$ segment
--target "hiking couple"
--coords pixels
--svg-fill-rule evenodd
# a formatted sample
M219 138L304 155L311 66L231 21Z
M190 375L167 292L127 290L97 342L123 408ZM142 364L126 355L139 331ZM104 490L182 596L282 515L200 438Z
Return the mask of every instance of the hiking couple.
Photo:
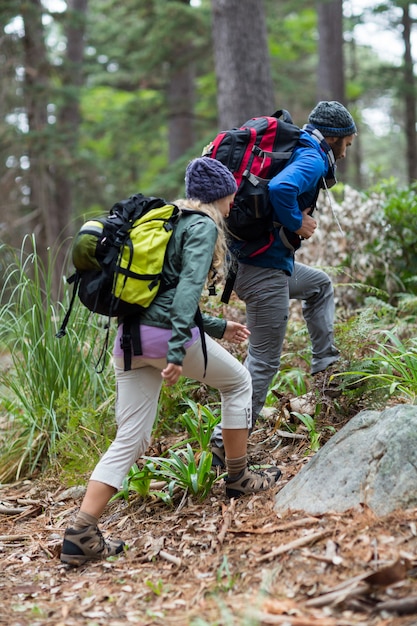
M140 318L140 329L143 355L133 358L131 371L124 371L120 337L123 331L121 323L115 342L113 353L117 387L116 410L117 435L96 466L91 476L79 511L71 527L66 530L61 552L61 561L76 566L91 560L99 560L121 553L125 545L123 541L104 538L97 524L110 498L116 493L133 463L145 452L149 444L162 384L174 385L181 375L203 382L219 390L222 404L221 428L216 433L215 445L226 468L225 489L230 498L265 490L275 486L281 474L277 466L261 471L249 469L247 459L247 438L263 405L270 382L277 371L288 317L289 297L298 297L306 302L304 313L311 336L313 351L312 366L323 369L338 359L338 353L333 344L333 293L330 281L324 273L297 264L293 281L294 257L277 236L269 250L252 260L239 263L236 292L247 306L247 325L204 315L208 359L206 371L199 333L194 318L207 276L223 266L227 250L225 223L237 189L234 177L226 167L214 159L202 157L189 162L185 177L185 199L176 201L177 206L196 211L178 222L168 246L163 272L167 283L176 282L176 287L160 294ZM335 159L343 158L356 133L354 121L345 107L336 102L320 102L310 114L309 123L303 130L303 147L296 148L288 166L269 182L270 197L279 222L306 240L312 236L317 226L316 220L309 214L309 208L321 181L335 179ZM248 355L244 366L222 347L215 339L239 342L249 339Z

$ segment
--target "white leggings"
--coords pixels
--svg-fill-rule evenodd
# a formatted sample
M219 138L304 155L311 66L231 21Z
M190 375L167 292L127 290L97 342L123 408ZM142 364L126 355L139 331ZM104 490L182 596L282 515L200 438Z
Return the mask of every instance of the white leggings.
M126 372L115 364L116 382L117 386L116 411L117 434L115 439L99 461L90 478L119 489L130 468L140 456L144 454L149 446L153 426L157 412L159 396L162 383L161 371L166 365L166 359L152 359L140 357L131 364L134 369ZM251 424L252 385L249 371L234 357L217 342L205 334L208 357L206 376L204 377L204 362L200 338L188 348L183 363L183 375L201 382L219 390L221 398L222 413L221 426L228 429L250 428Z

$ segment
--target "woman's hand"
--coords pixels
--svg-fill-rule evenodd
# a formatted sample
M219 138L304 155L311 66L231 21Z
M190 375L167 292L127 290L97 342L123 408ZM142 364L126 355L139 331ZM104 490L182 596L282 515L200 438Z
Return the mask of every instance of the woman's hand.
M178 365L173 363L168 363L166 367L161 371L161 376L165 381L166 385L171 386L175 384L178 380L182 373L182 365Z
M232 321L228 321L222 338L228 341L236 343L240 343L246 340L249 336L250 332L246 326L237 322Z

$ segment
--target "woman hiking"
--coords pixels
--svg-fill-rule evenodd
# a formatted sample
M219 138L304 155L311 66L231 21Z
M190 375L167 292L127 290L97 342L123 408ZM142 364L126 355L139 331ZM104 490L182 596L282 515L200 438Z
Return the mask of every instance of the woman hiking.
M247 461L247 447L248 429L251 425L252 388L250 375L246 368L214 339L243 342L250 334L244 324L203 315L207 356L207 364L203 355L200 332L194 320L203 289L208 277L221 270L226 258L225 221L237 189L234 177L226 167L214 158L202 157L193 160L187 166L185 180L186 198L175 202L179 209L192 210L178 221L168 246L163 269L163 282L177 285L158 294L148 309L137 319L142 345L142 356L132 356L131 370L124 371L124 354L121 345L123 322L119 327L113 350L113 356L116 378L116 437L93 470L79 511L72 526L66 529L60 557L62 562L75 566L116 555L123 551L124 541L104 538L98 527L98 521L111 497L119 490L129 469L148 448L155 419L162 384L174 385L182 375L220 390L222 415L221 421L226 460L225 495L235 497L266 490L275 485L281 474L277 466L261 472L249 469Z

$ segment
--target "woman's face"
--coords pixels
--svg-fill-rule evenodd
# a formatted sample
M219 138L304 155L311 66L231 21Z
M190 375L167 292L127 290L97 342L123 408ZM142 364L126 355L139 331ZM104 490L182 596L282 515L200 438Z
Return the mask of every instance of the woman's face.
M233 204L235 194L232 194L227 196L216 201L216 205L219 211L224 218L226 218L229 216L230 210Z

